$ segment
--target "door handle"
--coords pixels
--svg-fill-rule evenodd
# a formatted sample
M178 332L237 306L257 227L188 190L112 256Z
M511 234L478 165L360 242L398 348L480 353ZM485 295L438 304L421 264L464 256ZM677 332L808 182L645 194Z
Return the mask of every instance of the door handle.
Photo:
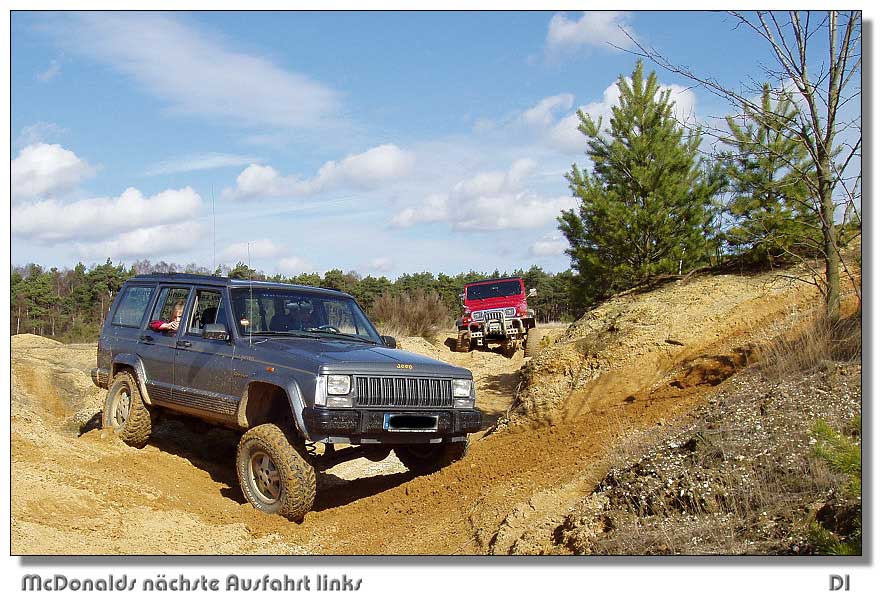
M144 334L139 336L139 340L143 342L151 342L154 340L153 336Z
M184 340L180 340L176 342L176 346L180 348L188 348L192 346L192 342Z

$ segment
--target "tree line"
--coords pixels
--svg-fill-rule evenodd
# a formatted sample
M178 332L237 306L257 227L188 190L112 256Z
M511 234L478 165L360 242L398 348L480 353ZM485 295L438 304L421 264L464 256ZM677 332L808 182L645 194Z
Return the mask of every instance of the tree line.
M526 270L482 272L474 271L452 275L427 272L403 274L393 280L383 276L361 276L357 272L332 269L323 273L304 273L289 278L280 274L268 275L241 262L233 266L221 265L214 272L194 263L183 265L161 261L155 263L145 259L127 266L122 263L115 264L108 258L106 262L87 267L81 262L72 269L54 267L47 269L35 264L13 267L11 273L11 330L12 334L29 333L50 337L66 342L82 342L95 340L116 294L128 278L141 274L158 273L189 273L203 275L213 275L333 288L352 294L369 315L378 299L419 292L437 296L446 309L451 325L461 309L459 296L465 283L476 280L501 277L522 277L527 288L536 288L539 294L529 300L540 321L568 321L579 315L579 308L573 305L571 291L573 275L569 270L553 274L535 265Z

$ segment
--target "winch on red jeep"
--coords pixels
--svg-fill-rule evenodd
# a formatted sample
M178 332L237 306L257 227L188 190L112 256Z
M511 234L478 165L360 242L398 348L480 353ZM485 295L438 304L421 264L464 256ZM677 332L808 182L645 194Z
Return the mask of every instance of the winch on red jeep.
M529 339L528 332L535 327L534 312L527 307L527 298L537 295L535 288L525 292L523 280L519 278L501 278L466 283L460 296L463 307L463 315L457 320L458 334L456 348L457 352L465 352L478 348L487 348L491 344L500 345L504 352L512 352L520 345L524 346L526 356L531 356L535 350Z

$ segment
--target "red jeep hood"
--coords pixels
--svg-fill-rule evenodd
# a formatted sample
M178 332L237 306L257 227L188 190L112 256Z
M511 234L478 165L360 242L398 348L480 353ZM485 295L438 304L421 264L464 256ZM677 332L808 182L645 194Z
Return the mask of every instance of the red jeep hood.
M503 308L516 306L524 302L526 299L525 295L521 294L502 297L495 297L487 299L466 300L465 305L470 312L476 311L497 308Z

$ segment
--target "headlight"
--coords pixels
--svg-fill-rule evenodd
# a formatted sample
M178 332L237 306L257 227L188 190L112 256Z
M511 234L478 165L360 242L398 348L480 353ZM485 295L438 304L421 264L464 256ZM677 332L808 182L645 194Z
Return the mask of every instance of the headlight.
M464 379L455 379L452 381L453 395L456 398L462 398L469 397L471 393L472 380Z
M515 316L516 312L515 308L513 307L508 307L510 308L505 308L504 311L505 316Z
M478 321L482 321L484 317L484 315L482 311L476 311L478 312L473 312L472 315L473 320Z
M351 378L347 375L329 375L327 378L327 391L329 395L348 395L351 389Z

